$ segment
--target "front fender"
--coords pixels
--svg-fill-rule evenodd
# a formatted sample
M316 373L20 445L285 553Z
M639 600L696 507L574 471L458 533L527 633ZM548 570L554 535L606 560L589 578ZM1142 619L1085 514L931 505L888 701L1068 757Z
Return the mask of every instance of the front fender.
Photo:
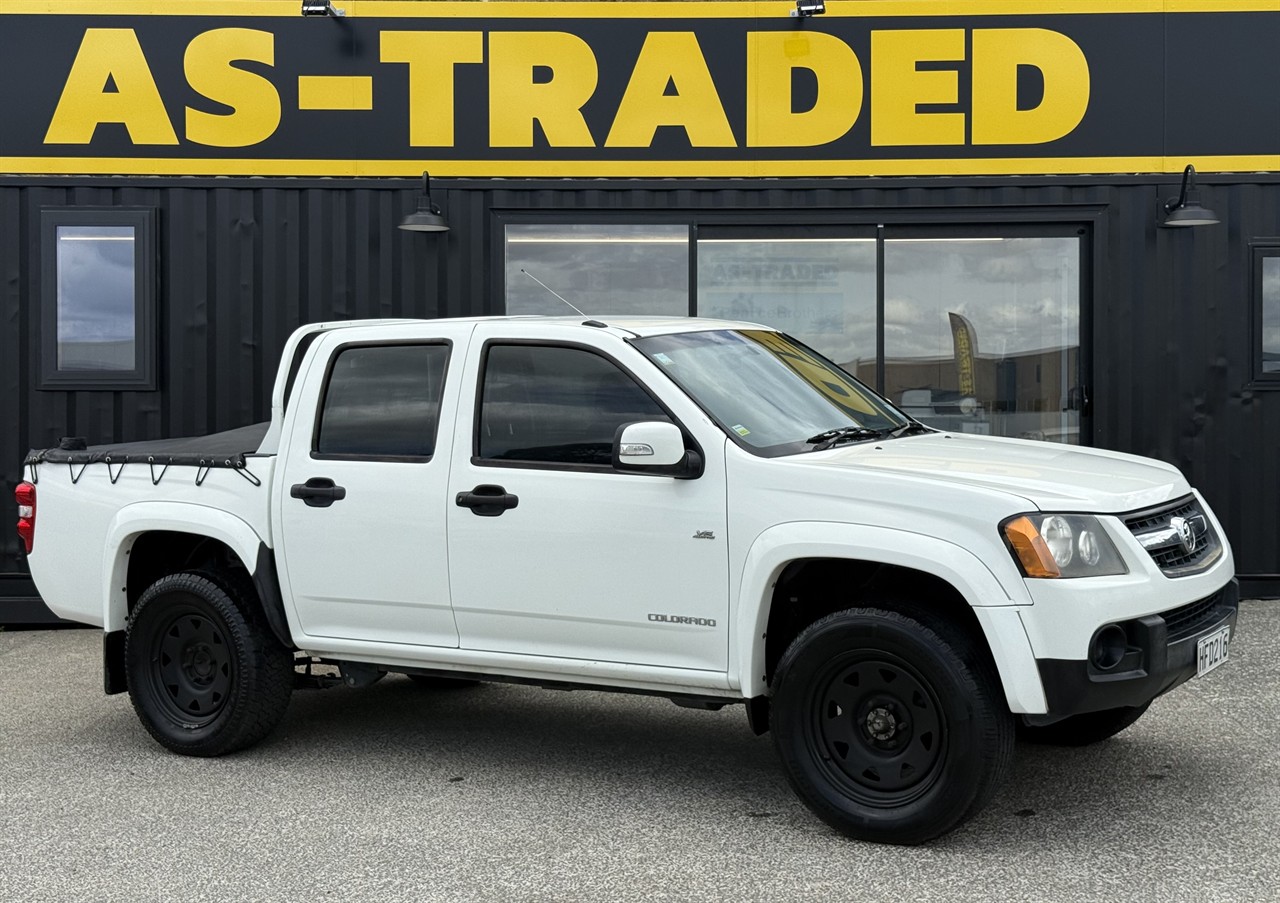
M962 547L935 537L888 528L824 522L794 522L774 527L757 536L745 559L739 593L739 611L735 628L735 644L738 651L738 676L743 695L748 698L767 694L765 655L767 629L774 588L786 565L799 559L818 558L861 560L905 567L931 574L947 582L973 607L997 666L1011 711L1044 713L1045 700L1033 652L1017 611L1032 600L1020 581L1001 581L977 555Z
M256 571L259 547L264 541L247 522L223 510L184 502L151 501L132 504L120 510L109 524L104 548L103 573L108 575L103 603L104 628L107 632L124 629L127 616L127 582L130 553L137 538L149 532L162 531L194 534L220 541L231 549L251 575Z

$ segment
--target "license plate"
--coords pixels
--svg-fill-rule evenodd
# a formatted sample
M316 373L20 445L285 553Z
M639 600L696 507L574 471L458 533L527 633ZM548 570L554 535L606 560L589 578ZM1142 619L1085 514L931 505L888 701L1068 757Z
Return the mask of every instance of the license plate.
M1227 661L1230 638L1230 626L1226 626L1197 641L1197 676L1203 676Z

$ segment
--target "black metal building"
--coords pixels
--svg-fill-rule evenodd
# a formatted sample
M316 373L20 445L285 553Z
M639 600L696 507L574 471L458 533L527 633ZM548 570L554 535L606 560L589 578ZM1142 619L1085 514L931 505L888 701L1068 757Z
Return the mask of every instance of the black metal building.
M926 3L879 18L864 4L831 4L825 20L760 19L759 7L721 3L709 21L690 19L692 3L625 11L606 3L573 5L585 18L555 18L568 4L531 4L528 16L461 23L439 11L385 17L366 1L341 22L302 20L290 4L264 3L257 17L166 14L132 15L126 3L93 16L43 14L38 3L0 11L1 76L33 85L0 135L0 284L0 522L17 519L13 496L25 452L73 434L97 443L200 434L266 420L278 353L296 325L324 319L457 316L566 310L532 275L592 315L639 312L732 316L786 326L921 418L953 429L1084 444L1159 458L1179 466L1224 520L1248 594L1280 594L1280 356L1280 104L1271 88L1280 69L1265 35L1280 32L1280 4L1183 4L1183 10L1057 15L1054 3L976 3L966 16L932 16ZM0 530L0 624L47 617L29 581L17 533ZM418 40L453 62L455 94L453 135L424 113L414 67L433 65ZM913 47L959 33L957 48L912 51L906 102L891 93L893 32L911 32ZM580 48L593 48L598 74L575 99L542 102L537 86L569 84ZM424 234L396 228L419 203L422 167L449 231ZM669 51L699 47L723 112L707 127L707 86L696 68L662 67ZM512 72L535 111L504 118L494 110L513 101L492 86ZM1197 82L1169 54L1188 33L1205 49ZM253 115L254 79L275 86L275 132ZM1061 37L1078 49L1091 80L1083 102L1054 79L1080 65ZM236 97L209 81L218 64L247 80ZM783 101L749 86L773 72L788 82ZM1178 203L1187 163L1200 170L1184 205ZM827 65L865 62L856 84ZM1056 125L1018 117L1057 104ZM952 119L961 116L959 144L939 145ZM1213 223L1174 228L1179 211ZM981 93L1003 71L1017 85ZM927 79L954 71L954 87ZM792 58L767 65L770 47Z

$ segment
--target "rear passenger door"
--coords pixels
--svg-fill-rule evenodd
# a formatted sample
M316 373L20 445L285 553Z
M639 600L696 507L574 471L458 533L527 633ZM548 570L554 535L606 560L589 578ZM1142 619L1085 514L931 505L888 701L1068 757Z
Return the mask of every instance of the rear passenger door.
M320 338L311 372L301 379L292 429L283 437L284 461L276 505L285 597L291 599L303 631L309 636L434 646L457 646L458 637L449 601L443 501L447 487L448 456L435 454L441 423L452 425L455 401L447 375L454 345L447 339L344 342L340 331Z

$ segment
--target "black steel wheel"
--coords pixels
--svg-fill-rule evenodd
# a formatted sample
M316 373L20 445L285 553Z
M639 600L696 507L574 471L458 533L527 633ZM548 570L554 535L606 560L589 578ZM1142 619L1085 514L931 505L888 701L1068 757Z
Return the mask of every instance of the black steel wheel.
M1018 735L1020 739L1039 744L1075 747L1090 745L1107 739L1125 730L1142 717L1150 706L1150 702L1137 707L1123 707L1071 716L1048 725L1034 726L1022 724L1018 725Z
M280 645L256 616L251 590L241 582L220 574L180 573L162 578L142 594L130 618L125 651L129 690L136 713L152 737L171 751L198 756L214 756L241 749L259 741L278 723L288 703L293 683L292 653Z
M775 745L794 790L817 815L842 832L864 840L904 844L920 843L953 829L977 812L993 793L1010 761L1015 730L993 671L972 640L957 629L942 627L938 632L899 612L852 608L826 617L805 629L791 644L778 666L774 682L772 731Z

